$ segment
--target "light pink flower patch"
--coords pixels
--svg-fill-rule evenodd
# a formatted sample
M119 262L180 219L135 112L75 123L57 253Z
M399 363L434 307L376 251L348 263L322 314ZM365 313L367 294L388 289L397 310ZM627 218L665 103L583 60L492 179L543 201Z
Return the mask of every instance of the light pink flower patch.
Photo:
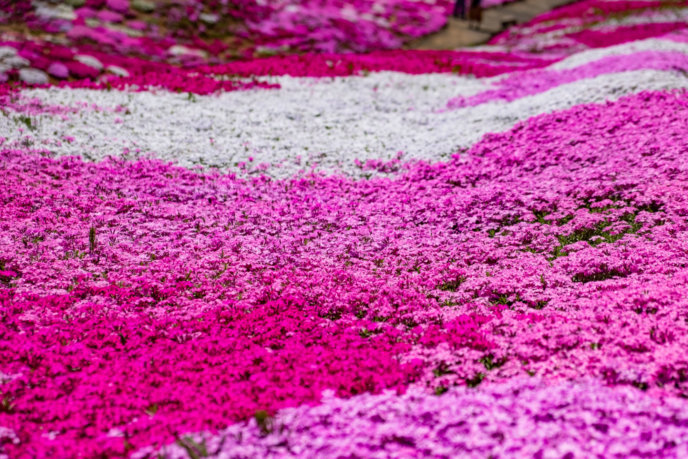
M149 448L136 452L135 458L152 457L160 454L169 459L184 458L203 449L211 457L397 457L425 457L440 458L457 456L473 458L496 457L621 457L641 455L649 457L681 457L688 454L688 420L685 401L653 397L632 388L610 388L593 381L574 383L545 384L535 379L529 380L520 379L483 390L465 389L453 390L439 397L425 393L366 395L343 401L327 393L320 406L307 406L284 410L275 417L260 418L228 427L217 434L189 434L159 450Z
M453 109L472 106L494 101L503 101L507 102L531 95L540 93L564 84L611 73L628 72L639 70L667 70L688 72L688 53L673 51L645 51L619 55L611 55L595 61L571 69L559 70L541 69L529 72L515 72L501 79L495 83L496 88L467 98L462 97L451 99L448 103L448 108Z

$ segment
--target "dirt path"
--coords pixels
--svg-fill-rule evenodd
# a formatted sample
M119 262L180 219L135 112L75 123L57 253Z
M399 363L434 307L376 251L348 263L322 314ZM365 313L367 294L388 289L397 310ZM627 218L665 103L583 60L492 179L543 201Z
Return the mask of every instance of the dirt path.
M470 29L468 21L450 18L446 26L441 30L433 34L414 40L406 46L410 49L428 49L446 50L482 44L486 42L494 35L513 25L527 22L536 16L548 11L572 2L576 0L521 0L483 10L483 19L478 29Z

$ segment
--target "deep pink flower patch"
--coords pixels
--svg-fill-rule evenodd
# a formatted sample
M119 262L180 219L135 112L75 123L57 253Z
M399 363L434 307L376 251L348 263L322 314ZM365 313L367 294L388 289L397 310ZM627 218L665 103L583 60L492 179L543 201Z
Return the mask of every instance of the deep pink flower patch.
M543 67L555 61L535 56L517 56L503 52L393 50L358 55L338 54L323 54L280 56L236 62L215 66L200 67L202 71L211 73L240 76L244 77L258 75L283 75L317 77L360 75L366 72L387 71L394 71L412 74L443 73L473 74L479 77L492 76L515 70Z
M242 79L224 80L205 75L203 70L181 68L162 62L153 62L133 57L114 56L98 51L91 47L82 47L85 55L100 61L105 70L76 60L74 51L66 47L47 43L19 42L1 42L0 46L4 45L18 49L21 54L31 57L32 63L40 61L54 62L45 69L60 79L70 76L75 79L68 81L60 81L56 84L65 87L104 89L132 89L145 90L151 88L162 88L170 91L199 94L207 94L219 91L228 91L258 88L279 88L276 84L258 80L249 74ZM11 91L12 85L0 85Z
M358 329L340 326L319 315L320 311L297 299L280 299L250 308L230 305L200 314L169 314L153 318L146 310L155 304L165 303L172 308L177 296L194 295L193 283L180 281L173 287L136 290L116 287L76 289L69 294L29 298L25 301L3 302L2 336L12 338L0 345L3 372L22 374L3 386L4 405L0 423L15 430L22 442L14 453L43 456L49 452L62 457L123 454L133 448L173 441L176 435L191 430L219 428L238 419L252 417L259 409L271 413L280 408L319 400L321 390L334 388L341 397L388 388L403 388L413 377L416 368L393 359L405 346L395 342L394 333L372 338L361 336Z

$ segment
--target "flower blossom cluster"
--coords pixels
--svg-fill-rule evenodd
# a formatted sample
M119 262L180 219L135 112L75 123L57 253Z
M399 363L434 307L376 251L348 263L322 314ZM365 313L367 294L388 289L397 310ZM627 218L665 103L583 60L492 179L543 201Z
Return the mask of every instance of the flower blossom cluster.
M167 458L187 458L190 452L206 452L209 456L225 458L280 457L365 457L380 458L418 456L434 458L465 457L473 458L496 457L681 457L687 454L688 433L686 412L683 404L653 398L633 389L626 388L613 390L593 382L548 384L525 380L515 380L480 392L469 389L460 389L439 397L421 393L366 395L355 400L341 400L326 393L320 406L284 410L276 417L266 422L259 418L224 429L219 435L199 435L183 437L176 443L158 451ZM141 450L133 456L139 458L146 457L152 450ZM342 436L346 431L356 442ZM314 444L313 437L321 440Z
M4 406L0 422L15 431L21 443L7 445L8 452L112 454L163 442L180 432L215 429L258 413L320 400L321 390L332 389L341 397L413 385L440 394L456 386L476 386L531 375L548 379L596 378L608 383L686 395L687 304L680 287L687 281L683 192L687 94L683 91L632 95L614 103L578 106L567 111L537 116L505 133L488 135L468 152L445 163L410 163L398 177L360 180L315 175L283 181L194 172L154 161L85 163L75 158L53 159L46 151L4 150L2 165L10 193L3 198L1 272L3 286L2 359Z
M508 29L490 40L490 45L508 49L515 54L537 54L554 58L570 55L587 49L624 43L685 29L688 15L688 4L683 0L657 1L635 0L610 1L605 0L583 0L543 14L524 24Z
M143 0L76 0L60 5L22 0L11 4L0 18L0 24L33 30L36 34L28 35L8 30L0 34L0 83L10 80L32 85L58 84L82 87L102 88L161 87L169 90L205 94L212 92L270 86L264 82L243 80L263 76L285 75L304 76L340 76L387 70L409 73L449 72L486 77L513 71L543 67L572 53L661 35L686 28L686 9L684 2L611 2L603 0L590 0L557 10L494 38L484 50L454 51L398 51L405 39L430 33L442 26L452 6L449 1L421 2L406 0L379 2L362 0L343 6L336 2L307 1L299 2L273 2L269 4L199 1L165 4ZM245 59L274 52L281 55L262 59ZM231 80L219 82L205 74L217 74ZM610 14L618 14L620 19L609 19ZM68 3L82 4L75 8ZM352 51L368 54L348 54Z
M570 108L579 104L612 100L644 90L666 90L686 87L684 71L688 69L688 45L678 32L654 38L578 53L540 70L524 70L490 78L479 79L451 74L422 74L379 72L363 75L316 79L299 76L270 77L263 82L274 89L267 91L248 90L200 95L162 91L97 91L62 87L25 90L6 99L5 106L18 114L0 119L6 147L42 146L59 155L76 155L95 160L113 155L134 158L151 156L189 167L200 165L250 174L263 174L284 179L302 171L314 170L360 177L398 172L406 161L447 159L458 150L469 148L487 133L505 131L535 115ZM314 68L304 63L305 73Z
M410 39L436 31L444 25L453 5L452 0L387 0L383 1L357 0L346 2L331 0L312 0L263 2L252 0L196 0L180 2L164 2L152 0L73 0L61 4L45 1L18 0L5 7L4 22L22 21L32 28L62 35L72 43L92 43L120 54L163 56L184 63L234 56L239 48L244 55L280 51L355 52L397 48Z
M0 455L15 457L479 457L681 457L688 454L688 357L688 200L688 37L679 20L686 5L589 0L548 13L479 50L423 53L396 50L359 55L338 54L340 42L363 47L373 42L351 40L346 24L336 22L337 41L325 35L316 40L322 55L280 56L216 65L192 50L182 30L149 45L188 46L156 60L113 47L100 53L68 35L108 25L157 18L156 1L89 0L71 10L46 2L16 2L8 17L23 13L28 23L61 39L52 44L3 36L0 61L8 82L0 83L0 168L5 192L0 195ZM258 27L267 43L305 47L287 31L305 16L285 3L240 3L235 16L208 17L210 2L188 2L189 27ZM380 18L419 2L376 3L360 0L352 12L390 31ZM264 13L279 18L282 29L267 29L249 18ZM337 14L336 2L299 2L322 13ZM414 14L439 8L440 3L427 3ZM399 13L399 28L416 20Z

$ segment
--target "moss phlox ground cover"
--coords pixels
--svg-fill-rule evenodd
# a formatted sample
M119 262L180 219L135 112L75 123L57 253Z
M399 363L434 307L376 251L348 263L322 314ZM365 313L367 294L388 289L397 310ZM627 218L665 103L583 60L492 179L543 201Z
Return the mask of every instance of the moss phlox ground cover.
M634 385L676 394L686 393L685 300L679 287L685 280L683 158L687 102L686 92L642 94L604 105L585 106L535 118L506 133L492 135L449 163L411 165L399 178L361 181L313 176L284 182L195 173L156 162L87 164L76 158L54 159L30 152L3 151L3 165L14 193L3 198L3 337L4 408L1 418L38 454L73 451L112 452L165 440L182 426L190 430L216 428L262 411L319 400L321 389L334 388L340 396L417 383L436 392L458 385L475 385L529 375L550 379L596 377L612 385ZM671 130L660 138L661 126Z
M107 0L66 8L50 3L17 2L6 18L26 13L26 23L46 36L25 38L4 30L0 72L0 171L4 184L0 200L0 454L9 457L586 457L681 457L688 454L688 297L688 159L688 49L682 3L584 1L554 11L498 37L483 49L449 52L381 51L442 21L446 3L368 2L233 3L191 2L157 11L157 2ZM219 26L241 31L246 42L323 53L213 62L206 37ZM88 44L75 36L122 22L153 37L142 53ZM342 19L366 23L357 42ZM167 31L161 21L162 12L186 26ZM203 31L201 42L191 51L193 28Z

